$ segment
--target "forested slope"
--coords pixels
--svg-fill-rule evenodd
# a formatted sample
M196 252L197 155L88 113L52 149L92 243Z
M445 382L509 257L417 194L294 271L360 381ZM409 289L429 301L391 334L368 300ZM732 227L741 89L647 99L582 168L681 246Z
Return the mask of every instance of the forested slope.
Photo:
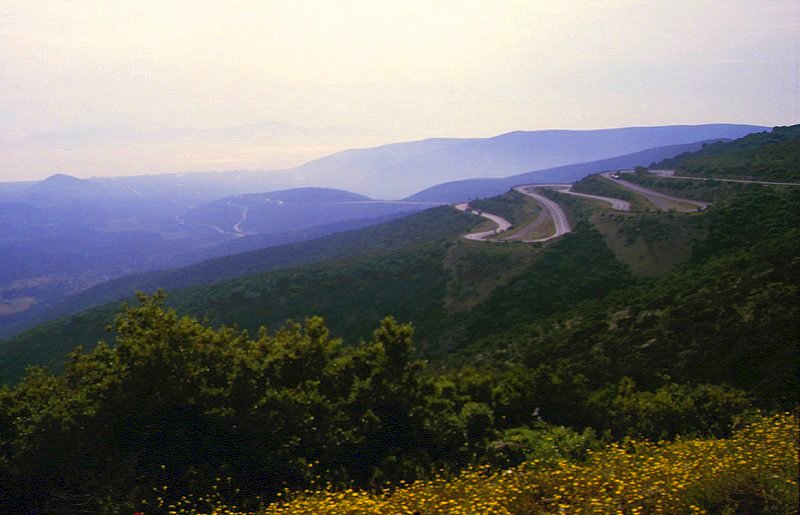
M614 457L631 449L628 437L668 440L687 437L724 438L761 414L797 407L800 352L798 289L800 273L800 188L749 185L729 191L704 213L632 213L617 226L594 223L605 215L577 198L568 208L578 224L572 234L544 245L471 243L446 235L359 258L272 272L194 289L144 297L121 313L107 344L95 347L90 335L109 322L104 311L91 311L40 331L27 344L44 352L75 338L86 344L86 350L73 353L63 374L30 369L18 385L0 387L0 512L167 512L192 493L215 492L243 510L255 511L289 490L362 487L378 491L443 470L457 471L473 463L505 468L528 460L538 463L588 462L583 474L552 487L562 492L592 472L592 451L620 439ZM644 216L696 219L705 234L682 264L656 278L637 276L607 245L614 237L625 239L626 221L648 232L637 220ZM772 447L757 455L734 449L721 462L746 464L752 475L730 477L736 488L693 497L711 511L726 509L757 512L790 505L793 491L764 486L762 478L796 481L792 461L771 464ZM458 283L495 286L475 303L447 304ZM291 314L298 319L322 312L330 317L330 331L319 317L280 326L273 318ZM391 318L372 321L387 310L415 323L419 333ZM164 304L208 318L207 322L180 316ZM552 507L551 499L530 488L528 498ZM629 451L644 460L653 455L645 445ZM249 331L214 326L220 322L239 323ZM503 273L489 264L513 264L513 273ZM796 437L784 433L786 448L796 449ZM771 438L767 426L749 441ZM696 487L715 484L709 474ZM25 345L3 347L20 352ZM453 228L467 221L457 216Z
M274 246L211 259L181 268L131 275L107 281L69 298L41 316L42 320L49 320L85 310L91 307L132 297L136 291L153 292L160 288L169 290L207 284L268 271L296 267L312 263L341 260L363 255L378 254L412 245L452 238L470 228L474 222L470 216L445 207L431 209L396 220L392 220L372 226L329 235L311 240Z
M678 168L679 174L718 178L736 178L800 182L800 124L786 127L777 127L770 131L751 134L733 142L708 144L699 151L664 160L653 166L658 169Z

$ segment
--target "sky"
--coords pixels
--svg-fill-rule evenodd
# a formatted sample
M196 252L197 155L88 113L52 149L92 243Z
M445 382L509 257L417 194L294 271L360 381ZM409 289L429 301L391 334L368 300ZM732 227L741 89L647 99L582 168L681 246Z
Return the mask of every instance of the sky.
M430 137L485 137L510 131L560 128L585 129L628 126L725 122L774 126L794 124L800 120L800 3L795 0L583 0L237 1L0 0L0 180L39 179L58 171L87 176L198 170L288 167L339 149ZM279 122L290 127L276 126L220 131L265 122Z

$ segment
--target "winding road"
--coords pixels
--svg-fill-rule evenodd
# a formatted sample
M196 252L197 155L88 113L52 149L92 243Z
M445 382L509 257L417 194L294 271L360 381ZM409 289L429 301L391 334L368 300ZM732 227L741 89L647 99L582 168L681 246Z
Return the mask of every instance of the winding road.
M644 197L658 208L667 211L673 209L680 212L704 211L711 203L670 196L644 187L637 184L614 177L614 175L618 175L621 173L633 173L633 171L623 171L621 172L607 172L599 174L604 178L639 194Z
M246 232L241 229L241 225L247 220L247 216L250 208L244 207L243 208L240 220L232 227L237 237L242 237L251 234Z
M800 186L800 183L785 182L763 181L740 179L707 178L703 177L676 176L674 170L649 170L649 173L657 176L661 178L685 180L706 181L726 182L735 183L769 185L786 186ZM623 172L624 173L633 173L628 171Z
M239 221L234 224L232 228L233 232L228 234L232 234L237 237L242 237L247 236L253 234L245 231L241 228L242 224L246 222L248 217L249 207L241 205L228 201L226 204L236 208L241 209L241 213Z
M520 234L524 233L526 229L532 230L539 226L549 217L554 222L555 232L548 237L536 239L521 239L519 235L491 238L512 228L512 224L499 216L471 209L468 203L461 203L454 206L458 210L481 216L495 223L497 227L492 230L466 234L464 238L469 240L502 243L513 241L520 241L526 243L544 242L571 232L571 228L565 213L559 204L533 191L538 188L547 188L565 194L602 201L611 204L613 209L621 211L630 211L631 207L629 202L616 198L573 192L571 184L556 184L545 183L516 186L513 190L536 200L544 209L543 215L521 229ZM619 174L635 173L631 170L608 172L599 174L604 178L632 191L642 196L662 210L675 210L681 212L692 212L705 210L711 203L667 195L619 178ZM696 180L786 186L800 186L800 183L779 182L738 179L724 179L676 176L674 170L653 170L649 172L662 178L673 179Z
M513 188L513 190L534 199L546 210L553 221L555 228L555 232L548 237L530 240L519 240L527 243L542 242L559 237L572 231L566 215L560 205L546 197L533 191L538 187L545 187L541 185L524 185Z
M544 238L532 239L523 239L518 235L489 239L512 228L512 224L500 216L471 209L468 203L461 203L454 206L458 210L481 216L495 223L497 227L491 230L465 234L464 238L473 241L486 241L502 243L513 241L520 241L524 243L534 243L547 241L571 232L571 228L567 216L559 204L533 190L540 188L548 188L565 194L602 201L611 204L613 209L624 211L630 211L630 203L620 199L580 193L571 191L572 185L561 183L546 183L542 184L531 184L514 187L513 190L536 200L544 209L543 215L534 220L521 230L520 234L538 227L549 218L553 220L555 230L553 234Z
M613 209L620 211L630 211L631 207L630 203L624 200L615 198L589 194L574 192L571 189L573 185L571 184L563 184L561 185L549 185L546 187L557 191L560 193L602 201L610 204Z
M498 241L496 240L487 240L488 237L496 235L501 232L506 231L512 227L512 224L503 218L499 216L486 213L476 210L470 208L468 203L460 203L453 206L457 209L464 212L469 212L476 215L481 216L495 223L497 227L491 230L467 234L463 236L465 239L473 241Z

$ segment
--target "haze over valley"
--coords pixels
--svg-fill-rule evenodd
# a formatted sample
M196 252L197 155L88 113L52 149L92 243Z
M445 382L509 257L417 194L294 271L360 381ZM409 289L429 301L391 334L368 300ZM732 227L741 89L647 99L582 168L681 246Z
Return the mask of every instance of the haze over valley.
M0 273L0 291L7 306L0 320L0 334L11 335L62 300L96 284L123 275L183 265L252 248L302 240L373 223L438 205L503 193L515 185L530 182L573 182L592 172L646 164L698 148L705 141L728 139L765 128L755 126L721 125L681 126L585 131L549 131L517 132L488 139L456 140L425 140L342 152L307 163L296 169L280 172L204 173L84 179L58 173L36 183L0 183L0 211L5 213L1 252L7 265ZM343 190L308 186L269 192L270 187L313 184L317 181L382 194L379 198L398 199L383 201ZM482 175L501 176L494 179L466 179ZM462 182L451 184L444 181L462 177ZM555 164L563 167L535 171Z

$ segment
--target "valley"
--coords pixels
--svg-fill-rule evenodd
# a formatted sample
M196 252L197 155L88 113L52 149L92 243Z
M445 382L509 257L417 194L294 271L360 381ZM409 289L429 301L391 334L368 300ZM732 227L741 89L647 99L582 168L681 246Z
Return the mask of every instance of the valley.
M547 438L571 438L575 448L558 439L558 452L581 453L627 436L654 439L690 434L711 437L729 437L735 419L752 410L787 410L796 405L798 354L796 260L800 187L763 181L732 182L697 176L681 181L682 167L667 175L663 161L649 168L600 170L573 183L519 182L500 195L441 205L432 200L394 201L413 212L319 237L224 255L182 267L116 278L69 297L40 324L0 343L0 378L9 385L0 395L19 417L13 424L39 424L24 411L40 402L28 392L57 388L62 398L72 400L88 422L96 415L126 425L134 445L154 457L134 467L148 475L163 461L182 471L175 457L190 456L187 446L205 445L203 463L233 463L233 482L252 480L248 458L226 455L219 443L243 438L252 443L267 431L266 444L249 452L292 456L269 470L285 484L259 480L227 498L245 502L258 492L305 486L309 460L325 474L369 487L373 473L390 482L413 479L420 463L463 468L478 454L497 467L541 455ZM324 211L310 215L309 227L353 208L388 204L345 192L318 189L244 195L203 204L185 222L199 225L218 218L229 232L254 230L250 217L304 201ZM66 420L42 435L67 430L72 442L53 447L17 431L15 444L43 456L96 438L117 449L116 429L88 423L85 437ZM160 417L182 429L188 441L152 443L149 426ZM152 408L141 404L153 389L162 392ZM182 475L169 483L180 492L191 481ZM103 460L105 450L97 449L88 460ZM231 246L255 238L231 236ZM277 211L270 226L285 228Z
M8 338L33 325L70 312L74 296L81 299L83 291L119 277L183 267L209 259L291 242L297 242L405 216L434 206L501 194L520 184L571 181L610 167L636 166L698 148L706 139L745 134L759 128L746 125L713 124L700 126L677 126L614 129L593 131L521 131L484 139L432 139L350 150L315 160L290 172L233 172L224 174L182 174L85 179L58 173L38 183L0 183L0 256L7 264L0 272L0 289L16 307L0 313L0 338ZM333 177L345 171L363 185L380 183L374 191L391 200L381 200L339 189L302 186L322 182L357 187L336 182ZM445 183L430 187L432 182L444 180L449 172L463 178L480 174L476 163L496 176L509 172L525 172L501 178L473 180L479 189L472 191ZM547 221L543 218L526 231L513 230L508 237L535 241L549 236ZM9 290L9 285L45 276L52 279L25 290ZM604 159L534 171L530 169L589 158ZM422 181L415 188L428 188L400 200L414 183L412 175ZM263 190L277 185L293 187L289 189ZM634 152L611 158L606 156L626 152Z
M335 284L346 279L345 270L364 255L368 259L389 259L378 267L391 269L392 256L413 241L416 248L434 251L434 261L448 263L456 255L467 264L475 251L452 242L459 240L534 245L530 252L499 248L465 268L454 263L455 281L473 283L468 290L444 276L428 284L449 284L428 295L447 306L476 306L490 297L486 294L535 264L545 249L540 245L570 234L577 223L591 222L615 257L637 276L663 276L688 257L692 239L702 238L704 230L691 214L711 203L667 194L626 180L614 179L621 174L632 180L637 174L625 171L603 173L583 180L594 188L545 183L514 187L508 195L491 200L456 204L456 209L465 213L461 217L443 216L447 206L376 226L374 231L345 232L317 241L276 247L219 260L199 263L184 269L133 276L93 287L55 310L49 317L68 315L95 305L111 302L90 316L96 321L86 327L91 338L104 338L103 328L111 322L116 303L138 291L154 292L159 288L193 288L169 299L177 306L185 305L191 312L208 316L216 323L235 323L255 331L260 322L247 303L259 304L258 310L267 314L269 326L303 313L307 299L304 287L290 287L300 294L297 306L287 309L289 297L277 293L280 309L265 307L271 286L253 288L229 285L225 302L208 303L204 292L215 290L202 285L282 268L289 276L277 284L296 284L292 270L300 264L299 255L315 267L331 265ZM339 209L383 206L388 202L376 201L355 194L319 189L299 189L283 193L246 195L212 204L196 213L195 223L201 223L200 213L230 213L229 224L242 226L243 209L265 210L274 228L282 224L280 216L297 224L296 211L274 212L301 198L316 208L324 207L317 216L331 220ZM334 304L351 305L357 300L336 300L353 292L338 291L325 301L329 308L318 307L337 333L349 338L367 336L369 322L348 323L330 310ZM428 348L446 347L464 323L455 311L441 313L442 318L457 317L431 333L424 329L419 335ZM43 338L37 332L14 339L2 352L25 353L25 347L41 348L26 342ZM452 231L459 224L467 224L478 212L491 226L471 232L465 229ZM516 266L496 275L476 270L487 265L490 258L506 269L512 261ZM392 201L395 207L420 209L437 203L430 201ZM62 348L67 349L85 337L78 333L62 334ZM0 369L11 372L14 363L27 360L21 356L7 359ZM665 218L649 213L652 209L669 212ZM664 176L664 171L652 174L651 183ZM58 366L54 354L44 362ZM417 314L409 319L424 327ZM63 321L51 326L60 333ZM445 244L446 254L434 249ZM398 291L399 286L386 286L389 291ZM427 306L422 312L436 312ZM374 311L372 321L381 317ZM236 211L225 211L235 204ZM387 304L385 314L392 312Z
M800 488L800 91L797 0L743 1L351 1L101 2L2 2L0 26L0 514L197 515L798 515Z
M499 216L470 208L469 203L454 204L456 209L486 218L496 225L495 229L463 235L466 240L500 242L519 241L526 243L539 243L568 234L571 230L567 217L560 205L534 191L539 188L546 188L563 194L596 200L610 204L613 209L620 211L631 211L631 202L615 198L576 192L572 191L572 184L528 184L513 188L514 191L532 198L542 206L543 212L529 224L516 229L513 234L506 234L513 226L510 222ZM674 197L619 179L619 174L632 172L604 172L600 176L640 195L661 210L694 211L706 209L710 203ZM549 236L535 239L525 236L548 222L548 218L555 230ZM773 185L800 186L800 183L776 183L753 181L744 181L752 184ZM672 171L658 171L654 175L660 177L681 178L674 176ZM707 180L695 178L693 180Z

